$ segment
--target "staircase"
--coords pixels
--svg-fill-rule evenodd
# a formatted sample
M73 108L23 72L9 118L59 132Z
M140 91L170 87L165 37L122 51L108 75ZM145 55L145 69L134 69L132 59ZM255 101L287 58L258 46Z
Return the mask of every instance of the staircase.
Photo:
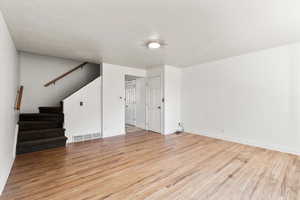
M63 129L64 115L62 111L62 106L58 107L39 107L39 113L32 113L20 114L19 121L19 131L17 143L17 154L21 154L26 153L38 151L46 149L58 147L65 146L67 138L65 135L65 130Z
M61 105L57 107L39 107L39 113L26 113L20 114L19 119L19 129L17 143L17 154L20 154L38 151L53 148L65 146L66 144L67 137L65 137L65 129L63 128L64 120L63 108L61 102ZM72 69L68 71L48 82L43 87L48 87L55 84L59 81L65 77L91 63L87 62L85 62ZM23 91L23 85L18 92L16 104L15 109L20 110ZM92 80L88 83L82 82L86 84L80 87L84 87L92 81L100 76L100 70L99 66L96 66L99 71L98 74L93 73ZM76 88L74 91L68 89L67 94L69 96L74 93L80 89ZM61 99L57 101L61 101Z

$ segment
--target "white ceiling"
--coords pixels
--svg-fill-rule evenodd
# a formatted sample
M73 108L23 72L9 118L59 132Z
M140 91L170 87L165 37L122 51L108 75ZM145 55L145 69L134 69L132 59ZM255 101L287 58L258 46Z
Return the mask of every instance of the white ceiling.
M0 7L8 24L16 45L19 50L42 54L93 62L105 62L142 68L164 64L178 66L186 66L237 55L261 49L273 47L288 43L300 41L300 0L294 0L164 0L35 0L0 0ZM166 42L167 46L159 50L149 50L144 47L144 43L151 38L154 39L158 38Z

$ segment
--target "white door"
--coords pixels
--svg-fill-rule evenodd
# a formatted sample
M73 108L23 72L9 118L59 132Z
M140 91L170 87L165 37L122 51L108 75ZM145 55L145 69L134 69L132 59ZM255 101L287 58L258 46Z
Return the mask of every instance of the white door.
M136 85L135 81L126 81L125 96L125 123L127 124L134 125L135 127L136 123Z
M149 77L148 88L149 93L148 104L148 129L155 132L161 133L161 116L162 106L161 87L161 78L159 77L151 77L150 79Z

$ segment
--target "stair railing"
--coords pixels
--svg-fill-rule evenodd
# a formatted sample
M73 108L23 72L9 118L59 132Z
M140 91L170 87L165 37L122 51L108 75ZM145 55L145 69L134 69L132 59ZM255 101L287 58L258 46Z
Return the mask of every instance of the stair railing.
M45 84L44 87L48 87L50 85L54 84L61 79L75 71L84 66L88 64L88 62L85 62L83 63L67 72L61 75Z
M18 89L15 103L15 110L20 110L21 106L22 99L23 93L23 91L24 87L22 86L20 86L19 91Z

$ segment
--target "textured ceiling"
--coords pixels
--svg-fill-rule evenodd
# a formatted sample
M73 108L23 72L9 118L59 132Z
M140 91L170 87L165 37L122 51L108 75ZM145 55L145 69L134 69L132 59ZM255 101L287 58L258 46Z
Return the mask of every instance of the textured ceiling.
M141 68L165 64L183 67L237 55L289 43L300 41L300 0L228 0L224 1L216 0L135 0L127 1L109 0L0 0L0 8L6 20L18 49L23 51L93 62L105 62ZM168 44L160 50L149 50L143 45L149 39L159 39Z

